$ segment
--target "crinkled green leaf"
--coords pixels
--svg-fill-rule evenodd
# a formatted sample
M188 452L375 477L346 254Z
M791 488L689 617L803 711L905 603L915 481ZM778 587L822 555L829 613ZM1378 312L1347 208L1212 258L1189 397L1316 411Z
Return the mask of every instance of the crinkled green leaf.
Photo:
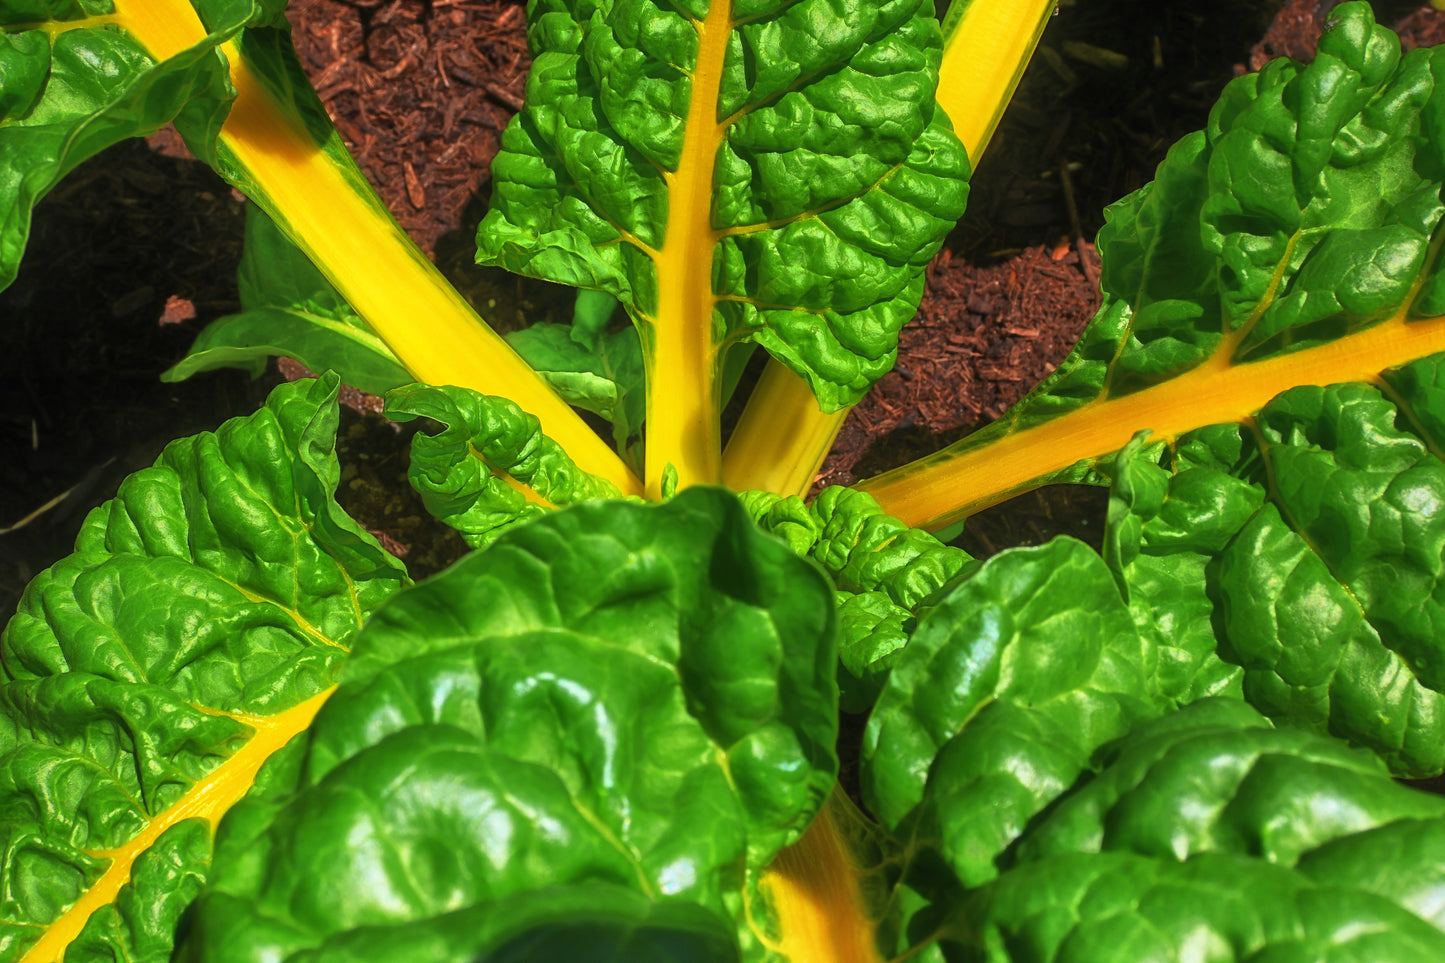
M928 612L897 659L870 718L864 739L862 785L866 804L891 833L949 840L945 855L952 873L969 887L984 882L997 872L995 861L1034 817L1092 767L1095 751L1141 722L1173 707L1158 678L1158 647L1151 634L1138 631L1103 560L1080 542L1058 538L1043 547L1005 551L968 573Z
M385 415L400 423L422 416L441 422L445 429L436 435L414 435L408 476L430 513L459 532L473 548L488 543L508 527L546 512L550 508L588 500L620 497L613 484L579 470L561 447L541 433L537 419L506 399L483 395L467 389L416 384L395 389L387 395ZM530 490L535 500L510 483L508 479Z
M822 565L838 589L841 627L839 677L844 711L859 713L871 707L897 654L907 640L914 614L972 561L966 552L943 544L925 531L912 529L883 512L872 497L840 486L824 490L810 504L795 496L784 498L768 492L747 492L742 495L747 510L764 530L784 540L795 552Z
M1395 784L1374 756L1295 729L1277 729L1237 700L1206 700L1136 730L1109 751L1101 773L1080 783L1026 833L1010 855L1015 865L944 915L941 939L969 957L992 961L1122 961L1196 958L1283 961L1405 961L1433 958L1445 950L1438 899L1445 863L1432 859L1445 837L1445 801Z
M593 5L552 0L532 6L529 35L535 57L524 110L508 128L494 168L493 206L478 230L479 260L533 276L608 292L622 300L649 345L654 326L711 324L713 342L753 339L810 382L826 409L853 402L894 363L898 329L913 315L923 290L923 268L963 209L968 161L933 100L942 41L931 5L913 0L853 0L840 7L818 0L737 8L730 22L699 31L708 9L629 0ZM659 292L697 270L711 274L711 291L701 317L659 317ZM669 238L668 218L681 207L701 211L685 230L679 217ZM688 123L694 97L703 98L696 122ZM697 181L701 197L674 186Z
M291 357L313 371L337 371L345 383L375 394L414 381L388 347L372 332L299 249L254 204L247 208L246 238L238 278L242 312L209 323L183 359L161 375L163 381L180 381L202 371L238 366L259 377L271 356Z
M285 958L338 943L393 945L427 921L458 935L456 944L432 937L427 958L470 960L501 951L483 938L532 945L507 930L511 906L526 914L533 937L564 938L579 921L574 886L590 884L629 889L647 900L601 900L602 921L615 928L618 901L684 943L716 950L719 920L752 959L762 954L742 901L778 849L798 838L825 799L836 776L835 620L831 589L815 569L754 528L731 495L693 488L667 504L588 503L521 526L383 608L364 629L338 688L310 731L293 793L244 802L222 826L213 879L195 907L194 956L232 960ZM455 924L459 912L497 920L489 934ZM763 926L763 906L753 893L753 921Z
M1062 856L1020 867L978 896L969 906L973 935L966 958L998 963L1131 963L1141 960L1208 959L1292 963L1405 963L1438 957L1445 952L1445 934L1388 899L1352 888L1347 880L1315 881L1282 866L1234 855L1204 854L1183 862L1156 860L1127 853Z
M1063 853L1123 850L1154 858L1183 860L1202 852L1229 852L1293 866L1303 854L1333 840L1403 820L1445 820L1445 799L1396 784L1374 754L1291 728L1276 729L1245 703L1232 699L1208 699L1137 729L1108 753L1103 771L1057 804L1016 846L1011 858L1023 863Z
M16 960L112 867L134 858L130 893L99 907L77 945L131 959L167 959L173 929L209 858L209 836L180 821L146 850L143 834L190 814L215 818L226 801L184 810L206 791L225 799L233 761L282 713L326 691L363 619L407 581L403 567L333 501L339 470L334 454L337 381L333 379L281 385L257 414L169 444L154 466L129 476L115 498L89 514L73 552L32 582L0 641L0 880L5 894L0 922L0 960Z
M837 593L840 626L839 663L840 704L845 712L864 713L873 705L899 653L907 643L915 622L912 612L895 603L883 592Z
M883 512L873 497L844 487L830 487L807 504L795 496L781 497L769 492L748 492L742 496L750 514L765 531L783 538L797 553L813 559L826 570L840 590L852 593L882 591L893 603L911 610L924 603L972 561L967 552L944 545L924 530L912 529Z
M87 158L126 138L146 135L179 118L192 141L196 135L215 137L233 96L225 62L216 48L243 27L271 19L282 5L272 0L192 0L211 33L201 44L161 62L120 27L107 21L112 4L98 0L0 0L0 289L12 282L26 243L33 207L68 173Z
M1136 606L1151 609L1162 633L1183 633L1212 642L1223 659L1244 669L1244 695L1271 718L1351 740L1377 751L1400 775L1433 775L1445 768L1445 651L1438 628L1445 616L1445 468L1437 426L1445 411L1440 394L1445 357L1434 356L1388 374L1378 388L1358 384L1296 389L1275 399L1246 426L1218 426L1185 435L1162 461L1132 446L1119 457L1110 521L1110 556Z

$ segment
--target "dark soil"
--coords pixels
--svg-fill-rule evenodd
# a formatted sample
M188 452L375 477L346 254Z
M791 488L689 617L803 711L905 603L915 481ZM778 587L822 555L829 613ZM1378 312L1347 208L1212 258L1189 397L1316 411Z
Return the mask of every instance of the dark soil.
M1173 140L1202 125L1221 86L1264 53L1309 57L1327 3L1292 1L1267 33L1280 0L1227 0L1205 5L1126 0L1103 3L1065 1L975 177L969 213L929 272L929 291L919 317L904 333L899 366L850 417L819 481L845 484L931 451L997 416L1060 362L1098 303L1098 262L1091 245L1106 204L1145 183ZM166 441L254 410L280 374L252 383L239 373L213 373L180 385L162 385L155 377L181 355L199 325L237 309L234 273L241 244L243 202L163 131L148 144L131 141L82 166L40 206L21 277L0 299L0 540L0 622L29 578L67 551L85 511L111 495L122 476L150 462ZM521 96L528 63L519 4L500 0L293 0L289 12L301 57L346 140L399 221L487 317L500 325L568 315L567 292L472 265L472 234L489 192L488 163ZM432 531L404 479L406 434L376 417L347 411L342 432L343 502L424 575L459 555L460 541ZM969 548L984 553L1065 530L1097 532L1102 510L1097 491L1011 502L970 523ZM1408 44L1438 40L1442 16L1408 3L1375 2L1382 22L1404 17Z

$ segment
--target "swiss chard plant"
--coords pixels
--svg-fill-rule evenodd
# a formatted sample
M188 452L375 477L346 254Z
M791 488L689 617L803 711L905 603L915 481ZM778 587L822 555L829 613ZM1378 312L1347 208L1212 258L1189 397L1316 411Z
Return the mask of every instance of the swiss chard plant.
M1338 7L1312 64L1278 61L1227 86L1205 129L1176 144L1152 183L1112 207L1100 238L1104 305L1067 361L1000 421L949 449L881 477L803 498L844 413L891 364L930 259L964 206L967 178L1052 7L1050 0L957 0L941 22L918 0L752 2L531 0L527 104L507 130L478 258L583 290L574 325L495 336L406 240L348 158L291 52L280 0L0 0L0 284L13 277L33 205L74 165L108 145L174 121L192 148L253 200L238 314L215 323L169 377L283 353L340 373L278 387L260 412L175 443L87 518L73 553L34 580L0 642L0 960L1047 960L1423 960L1445 958L1445 801L1395 782L1445 771L1445 281L1439 262L1445 199L1445 54L1401 49L1363 2ZM477 550L422 584L335 503L339 377L387 394L389 416L438 423L416 438L410 477L430 510ZM1110 486L1103 553L1067 538L977 561L927 534L1018 492L1062 479ZM740 358L760 345L772 360L725 449L717 423ZM863 717L862 751L839 760L840 719ZM586 427L573 404L614 422L610 442Z

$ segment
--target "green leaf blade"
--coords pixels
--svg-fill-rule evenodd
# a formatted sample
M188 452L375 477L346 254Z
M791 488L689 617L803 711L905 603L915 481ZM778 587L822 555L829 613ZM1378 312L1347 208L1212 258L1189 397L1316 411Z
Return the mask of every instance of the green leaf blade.
M619 891L594 907L604 918L620 899L629 916L656 917L681 945L707 950L708 958L735 958L740 946L754 959L762 950L743 910L744 892L781 847L799 838L836 778L836 700L831 592L821 576L782 545L755 532L733 500L717 491L690 490L662 507L596 502L522 526L388 605L369 623L338 692L313 728L291 791L245 803L223 827L215 882L198 903L195 954L206 953L241 920L255 921L258 948L238 948L237 960L351 943L366 931L391 942L421 925L453 932L459 919L494 918L507 906L524 907L531 935L489 930L463 950L444 946L440 959L474 959L480 951L568 930L571 886Z
M50 952L107 953L150 959L167 958L176 922L206 871L210 855L209 830L195 834L192 816L213 819L250 788L255 766L308 721L322 700L363 618L407 581L404 569L336 505L333 496L339 473L334 454L335 379L284 385L257 414L169 445L155 465L126 479L116 498L90 513L73 553L33 581L0 641L0 809L6 812L0 876L18 899L0 930L0 959L17 959L41 938Z
M1419 856L1435 850L1444 825L1440 798L1395 785L1375 759L1331 739L1271 726L1250 708L1233 699L1203 701L1137 729L1103 754L1098 775L1080 782L1022 836L1003 875L964 899L942 941L992 960L1127 960L1153 955L1174 959L1203 944L1228 958L1404 961L1445 945L1435 902L1424 895L1439 882L1438 865Z
M1271 402L1245 429L1222 425L1185 435L1170 453L1127 448L1117 466L1110 525L1111 557L1140 620L1164 634L1185 633L1243 670L1243 696L1271 718L1349 739L1375 750L1402 776L1434 775L1445 765L1440 749L1445 717L1437 630L1442 558L1445 545L1439 506L1445 503L1445 468L1432 427L1438 422L1437 358L1429 358L1388 374L1381 388L1356 384L1294 389ZM1184 567L1198 578L1168 580L1161 574Z
M388 394L385 415L399 422L425 416L442 423L445 429L432 437L421 433L414 437L408 478L433 516L459 531L470 546L482 547L513 525L539 516L548 509L594 499L618 497L620 493L608 481L579 470L559 444L542 434L538 420L510 401L455 387L435 387L418 384L399 387Z
M612 3L597 18L561 2L534 13L531 37L537 56L524 112L509 128L497 163L494 207L478 230L479 261L618 296L643 332L697 321L659 315L659 291L703 256L712 262L713 288L700 308L713 317L721 340L755 340L809 380L829 410L854 401L893 363L898 328L912 316L922 292L922 269L962 210L969 166L942 113L932 108L941 42L931 11L914 2L856 3L846 18L811 2L733 11L719 74L699 65L702 15L642 2ZM694 236L667 236L684 228L674 208L698 203L672 189L695 171L714 171L702 189L716 192L706 223L685 221ZM712 98L698 123L719 123L718 132L688 131L693 96ZM833 26L819 33L815 23L825 15Z
M33 208L67 174L81 162L121 140L149 134L180 117L195 131L217 131L234 96L219 46L240 29L276 13L255 0L222 4L211 0L197 4L210 29L195 46L162 60L125 30L125 17L114 20L111 5L91 2L44 4L8 0L0 5L0 74L5 92L0 95L0 195L5 213L0 218L0 289L13 282L26 242ZM184 15L196 16L186 4Z
M258 376L271 356L291 357L313 372L338 371L345 383L377 395L414 380L386 344L373 333L322 274L255 204L247 208L246 238L237 278L243 312L216 320L204 328L184 358L161 375L163 381L180 381L200 372L225 367L240 367Z

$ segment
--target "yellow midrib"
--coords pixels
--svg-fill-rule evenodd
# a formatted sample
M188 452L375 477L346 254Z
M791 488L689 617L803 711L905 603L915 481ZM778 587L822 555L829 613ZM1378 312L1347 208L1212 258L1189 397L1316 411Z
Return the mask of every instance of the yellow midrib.
M622 461L471 308L368 195L357 192L339 167L319 149L290 110L276 103L232 46L228 48L232 81L239 92L221 133L221 141L260 188L288 232L414 377L429 384L455 385L510 398L539 419L543 432L562 444L579 468L612 481L624 493L641 494L641 485ZM206 32L187 0L117 0L114 19L158 59L168 58L203 40Z
M951 121L975 168L1024 72L1058 0L972 0L945 42L936 99Z
M831 802L824 807L798 842L780 852L764 874L759 886L770 901L777 916L781 940L776 948L790 963L878 963L874 929L859 883L860 873L837 824Z
M730 1L714 0L698 30L698 50L691 78L690 102L678 170L667 174L668 214L663 242L654 259L657 275L657 310L643 334L647 357L646 476L648 497L659 497L663 475L669 463L677 470L679 487L719 482L721 475L721 448L719 420L718 347L714 337L712 275L713 252L718 239L712 224L713 181L716 157L725 132L716 115L727 45L733 28Z
M1243 422L1284 391L1299 386L1371 381L1383 372L1445 349L1445 317L1406 321L1409 299L1395 316L1375 326L1322 345L1247 364L1232 364L1230 357L1236 338L1227 339L1207 362L1167 382L1122 397L1093 401L1067 414L954 457L945 452L855 486L877 498L884 510L913 526L940 528L1029 488L1035 481L1071 465L1121 449L1139 430L1149 429L1156 440L1169 440L1206 425Z
M112 860L108 868L65 913L47 926L40 940L23 955L20 963L57 963L95 911L115 902L121 888L129 881L136 859L150 848L163 833L186 819L203 818L214 828L220 817L249 791L262 764L294 736L306 729L333 690L329 689L277 715L265 717L250 716L237 717L255 729L254 735L235 753L191 787L177 802L154 818L138 835L120 848L90 854Z

